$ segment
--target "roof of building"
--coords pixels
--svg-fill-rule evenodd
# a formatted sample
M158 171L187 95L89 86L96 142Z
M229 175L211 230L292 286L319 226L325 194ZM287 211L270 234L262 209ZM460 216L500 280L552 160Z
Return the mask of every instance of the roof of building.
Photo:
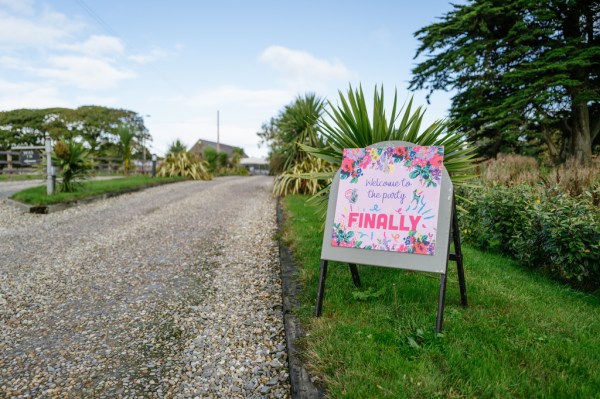
M204 147L211 147L217 149L217 143L209 140L200 139L191 147L190 152L200 155L202 155ZM237 147L229 145L223 143L219 143L219 147L220 151L226 152L230 158L233 154L233 149Z

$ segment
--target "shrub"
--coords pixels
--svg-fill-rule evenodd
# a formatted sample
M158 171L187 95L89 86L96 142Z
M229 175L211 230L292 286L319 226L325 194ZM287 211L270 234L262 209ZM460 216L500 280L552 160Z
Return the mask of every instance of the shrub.
M77 142L70 140L65 141L59 140L54 146L53 162L56 162L61 172L62 181L60 187L60 191L65 192L73 192L77 189L79 181L83 180L89 177L89 172L92 168L92 163L88 151L82 143Z
M331 183L330 175L337 170L337 168L319 158L306 158L276 177L273 188L273 193L278 196L282 196L292 194L302 194L315 195L323 189L327 185ZM319 174L327 176L321 179L307 178L309 175L313 177Z
M159 167L157 173L158 176L168 177L179 176L186 177L195 180L211 180L212 176L208 170L205 162L198 157L190 153L184 152L170 153Z
M571 196L562 188L557 186L550 188L521 185L511 187L482 185L478 187L458 187L458 194L462 197L459 223L464 239L481 247L499 251L513 256L529 267L543 269L556 278L582 288L591 289L600 289L600 213L590 196Z

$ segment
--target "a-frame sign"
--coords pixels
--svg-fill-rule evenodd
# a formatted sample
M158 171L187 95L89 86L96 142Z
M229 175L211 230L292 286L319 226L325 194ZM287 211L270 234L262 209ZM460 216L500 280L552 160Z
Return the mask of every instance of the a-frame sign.
M320 316L322 312L328 261L347 262L355 285L360 286L357 264L377 266L435 273L440 274L440 285L436 325L436 332L442 331L448 261L456 261L462 306L467 306L466 288L460 240L452 182L442 162L443 147L424 147L401 141L391 141L374 144L366 149L345 149L344 160L331 185L321 256L320 273L315 316ZM450 252L450 242L454 242L454 253Z

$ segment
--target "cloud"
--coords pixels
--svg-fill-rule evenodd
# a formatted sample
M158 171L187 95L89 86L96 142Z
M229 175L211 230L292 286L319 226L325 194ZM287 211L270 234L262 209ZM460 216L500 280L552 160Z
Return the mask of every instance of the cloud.
M5 110L9 110L23 108L34 108L63 107L73 106L65 100L61 98L59 91L55 88L50 86L27 82L23 83L14 83L0 80L0 111Z
M49 62L53 67L37 69L36 74L42 77L56 79L62 82L84 89L91 89L95 90L112 88L116 86L120 81L136 77L135 73L127 69L120 69L106 61L86 56L58 56L49 58Z
M254 108L280 106L292 100L295 96L295 92L288 90L256 90L246 89L231 85L225 85L198 94L186 101L187 106L200 107L221 106L227 104L240 104L250 108Z
M65 85L90 90L101 90L116 87L119 82L138 76L132 70L120 63L125 59L126 47L123 41L117 37L99 34L87 35L82 32L87 27L76 18L68 17L47 7L43 9L33 8L33 3L14 1L9 4L6 0L0 0L0 51L0 70L11 70L14 76L20 76L22 81L31 81L41 78L40 85L53 86L58 89ZM9 6L14 3L21 6Z
M103 35L93 35L85 41L81 43L75 44L63 45L64 49L70 50L79 53L94 57L112 56L124 54L125 47L121 39L116 37Z
M79 31L83 28L83 24L72 18L68 18L66 15L49 10L45 10L37 14L32 12L25 16L18 16L13 13L6 12L0 9L0 44L3 48L18 49L25 47L41 49L52 48L71 37L75 33Z
M154 62L160 59L166 58L169 54L168 52L159 48L154 48L146 53L141 53L132 55L127 58L137 63L142 65Z
M0 56L0 67L8 69L19 69L21 70L29 68L29 67L28 63L24 60L16 57L10 56Z
M280 73L284 82L288 87L298 90L312 89L312 90L321 88L332 81L347 81L357 76L352 72L340 61L336 59L330 61L317 58L309 53L304 51L294 50L279 46L269 46L259 55L259 60L268 65Z
M0 8L6 7L15 12L23 14L29 14L33 13L33 0L0 0Z

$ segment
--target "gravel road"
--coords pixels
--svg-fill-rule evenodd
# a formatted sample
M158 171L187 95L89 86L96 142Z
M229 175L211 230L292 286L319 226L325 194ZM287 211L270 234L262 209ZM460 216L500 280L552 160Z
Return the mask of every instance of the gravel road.
M270 194L272 178L257 176L219 178L210 182L186 182L167 185L47 215L24 214L0 201L0 397L15 398L289 398L289 383L282 313L274 201Z

